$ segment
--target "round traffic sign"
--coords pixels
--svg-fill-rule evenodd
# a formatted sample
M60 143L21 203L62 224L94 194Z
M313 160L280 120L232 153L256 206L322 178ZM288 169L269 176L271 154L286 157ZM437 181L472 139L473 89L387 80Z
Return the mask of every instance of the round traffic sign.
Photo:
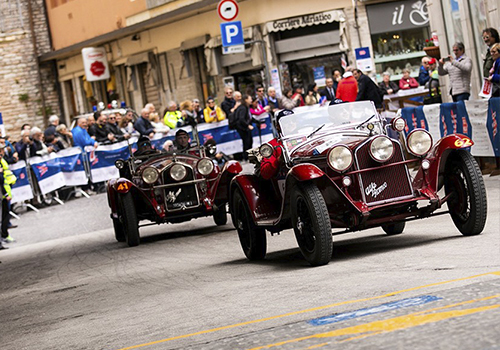
M237 16L239 11L238 6L235 0L222 0L218 3L217 10L219 15L222 20L226 21L230 21L234 20Z

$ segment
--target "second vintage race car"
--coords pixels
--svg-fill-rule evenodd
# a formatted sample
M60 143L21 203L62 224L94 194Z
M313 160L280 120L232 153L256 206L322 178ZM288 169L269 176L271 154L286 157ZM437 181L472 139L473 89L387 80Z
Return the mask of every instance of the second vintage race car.
M333 234L362 230L379 226L389 235L403 233L406 221L449 213L459 231L464 235L476 235L481 233L486 222L487 202L483 179L477 163L468 150L473 143L467 136L456 134L446 136L434 143L429 132L423 129L412 130L403 142L387 136L387 127L402 132L406 125L402 118L395 118L389 126L369 101L337 104L309 111L283 116L276 125L279 135L274 144L263 144L257 153L255 174L240 174L233 179L231 185L231 214L244 252L249 260L263 259L266 254L266 230L276 233L289 228L293 228L300 250L307 261L313 266L326 264L331 260L333 249L332 228L341 228ZM279 170L271 179L266 180L259 176L259 158L270 158L280 153ZM448 210L436 212L445 205ZM444 186L444 195L437 194Z
M120 242L126 242L130 246L136 246L140 243L139 224L143 219L156 224L167 223L178 223L205 216L213 216L216 225L224 225L227 221L227 208L229 184L234 176L243 170L237 161L229 160L220 168L208 156L216 151L211 147L200 146L196 126L193 131L195 143L182 152L175 151L168 153L162 153L156 150L147 149L149 140L140 138L138 148L146 147L146 151L142 151L140 156L133 152L128 160L117 160L115 164L121 173L119 178L110 180L107 184L108 203L111 209L111 213L116 239Z

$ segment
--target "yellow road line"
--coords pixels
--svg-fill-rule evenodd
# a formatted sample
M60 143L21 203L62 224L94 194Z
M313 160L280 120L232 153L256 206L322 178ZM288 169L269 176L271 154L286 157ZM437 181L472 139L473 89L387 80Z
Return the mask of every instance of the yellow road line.
M359 325L311 335L253 348L249 350L258 350L267 349L284 345L317 338L319 339L350 335L358 335L339 341L345 342L380 334L386 333L418 326L473 314L476 313L500 308L500 304L460 310L444 311L433 313L436 311L448 309L458 306L482 301L500 297L498 294L492 296L476 299L418 312L385 320L379 320Z
M249 325L287 317L306 313L321 310L327 309L339 306L380 299L390 297L400 294L427 288L477 278L490 275L495 275L500 276L500 271L495 271L451 280L424 285L393 292L382 295L366 298L340 302L303 310L296 311L279 315L234 324L215 328L167 338L151 342L136 345L120 349L118 350L127 350L150 346L175 340L189 338L194 336L206 334Z

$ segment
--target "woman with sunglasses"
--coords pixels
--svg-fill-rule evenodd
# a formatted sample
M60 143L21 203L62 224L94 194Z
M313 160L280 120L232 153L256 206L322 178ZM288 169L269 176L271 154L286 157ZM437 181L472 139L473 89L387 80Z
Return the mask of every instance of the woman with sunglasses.
M490 71L489 79L492 83L492 93L491 97L500 97L500 43L494 43L490 49L490 51L493 61L493 65Z

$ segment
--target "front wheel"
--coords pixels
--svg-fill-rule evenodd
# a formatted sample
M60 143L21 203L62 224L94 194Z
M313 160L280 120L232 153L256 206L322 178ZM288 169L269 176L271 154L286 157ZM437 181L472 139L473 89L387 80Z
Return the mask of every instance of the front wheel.
M214 211L213 216L213 217L215 224L219 226L224 225L227 223L227 212L226 205L225 203L221 205L220 205L216 211Z
M473 156L467 151L460 150L450 155L446 164L444 181L445 193L450 196L447 203L453 221L457 228L463 235L468 236L477 235L481 233L485 225L487 214L487 200L485 187L482 175L478 165Z
M398 222L398 223L382 225L382 228L387 235L397 235L403 233L405 226L405 222Z
M243 197L240 191L236 190L233 197L232 204L232 211L234 220L234 224L237 230L240 242L245 255L250 260L261 260L265 258L267 247L265 230L261 228L257 228L254 223L249 210Z
M292 223L298 244L301 251L306 260L313 266L327 265L331 259L333 250L333 243L329 215L327 207L322 195L318 188L313 184L309 183L295 188L291 195L291 201Z
M120 210L119 217L120 221L123 226L125 237L127 244L131 247L139 245L140 241L137 213L136 212L135 207L131 193L127 193L119 196L119 200Z

